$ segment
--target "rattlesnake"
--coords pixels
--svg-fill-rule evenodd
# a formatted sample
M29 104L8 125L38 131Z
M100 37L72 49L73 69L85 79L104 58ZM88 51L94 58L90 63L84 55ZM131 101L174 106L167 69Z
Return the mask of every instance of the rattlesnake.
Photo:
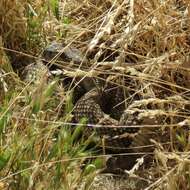
M151 119L146 117L139 117L139 114L141 114L141 110L130 110L130 106L126 109L125 103L125 99L130 97L130 92L126 98L125 94L127 94L124 88L115 84L109 83L105 83L101 81L97 81L92 77L88 77L79 82L75 92L78 94L75 98L74 103L75 103L73 111L73 121L78 124L83 117L87 118L90 125L88 125L88 132L94 130L99 137L104 140L104 144L105 148L111 149L117 152L126 152L153 151L152 145L150 148L140 148L136 149L136 147L141 146L145 146L152 144L150 140L152 138L158 138L161 133L161 129L156 129L153 127L145 128L141 126L146 125L153 125L163 123L157 121L156 116ZM75 64L71 68L69 63L66 68L72 70L73 67L77 68L77 66L84 64L87 68L88 61L82 57L78 50L74 48L64 47L62 43L58 43L54 42L45 50L42 57L46 63L51 60L59 54L58 61L70 62L77 63ZM65 64L54 67L57 68L61 68L65 71ZM46 67L44 63L39 63L41 64L40 68ZM138 96L137 101L141 98ZM135 128L134 125L139 125ZM80 91L82 88L82 92Z

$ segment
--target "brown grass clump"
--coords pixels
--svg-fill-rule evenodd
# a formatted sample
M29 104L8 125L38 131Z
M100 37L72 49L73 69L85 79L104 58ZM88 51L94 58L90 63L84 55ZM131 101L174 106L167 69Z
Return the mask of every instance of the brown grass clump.
M4 43L5 47L16 50L21 50L26 46L27 32L27 22L25 12L25 8L27 1L25 0L18 1L16 0L10 1L12 0L2 0L0 3L0 36L1 36Z

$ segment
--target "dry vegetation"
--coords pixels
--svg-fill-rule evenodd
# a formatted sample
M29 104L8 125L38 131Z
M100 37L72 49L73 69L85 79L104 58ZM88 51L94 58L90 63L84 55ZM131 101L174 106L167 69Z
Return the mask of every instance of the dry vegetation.
M69 189L119 189L164 189L169 190L190 189L190 159L189 155L190 147L189 125L190 73L190 6L189 0L156 0L152 1L144 0L80 0L56 1L36 0L32 1L0 0L0 7L0 150L0 189ZM37 85L21 81L18 75L21 69L32 62L41 53L47 42L54 40L62 40L80 49L89 60L91 69L90 75L98 77L100 73L110 74L107 80L129 89L130 97L126 100L127 108L126 112L130 114L138 112L137 119L142 119L144 123L142 133L147 138L153 138L152 142L155 151L149 153L154 157L146 168L139 168L135 171L128 172L129 178L102 177L97 174L102 163L101 156L87 164L84 170L80 170L85 157L97 156L95 150L85 150L91 139L84 139L76 140L81 127L77 127L73 134L66 123L70 119L72 107L71 98L62 86L57 85L57 78L50 83L46 83L46 77L42 78ZM128 180L147 182L145 187L133 187ZM74 76L81 75L86 76L90 73L78 70L71 70L68 74ZM145 147L137 149L136 153L150 151ZM152 125L151 134L146 132L146 125ZM137 141L137 145L150 146ZM141 98L134 101L136 95ZM154 133L160 134L154 138Z

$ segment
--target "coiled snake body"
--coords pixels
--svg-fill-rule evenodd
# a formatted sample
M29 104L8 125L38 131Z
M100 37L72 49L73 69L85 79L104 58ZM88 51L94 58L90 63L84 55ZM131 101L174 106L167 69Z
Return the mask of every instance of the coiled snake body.
M130 123L126 121L127 117L126 119L123 114L120 120L120 121L114 119L107 114L102 111L105 109L104 101L107 101L104 99L110 100L110 107L111 105L111 100L106 96L108 96L105 92L101 92L96 88L95 88L85 94L81 99L79 99L74 108L73 114L74 116L75 122L80 122L81 119L85 117L88 119L88 123L90 124L94 124L93 127L89 126L89 128L94 128L97 134L98 135L105 138L105 146L110 147L117 149L127 147L131 144L132 140L135 136L137 131L138 131L138 128L136 128L130 127ZM118 126L122 124L122 125L126 125L127 124L129 126ZM115 95L115 93L112 97L112 99Z
M115 85L110 84L97 87L97 85L93 85L91 78L87 78L87 79L83 84L79 83L79 89L81 84L82 87L84 87L86 92L81 95L76 99L74 108L73 112L74 120L77 124L84 117L88 119L88 123L92 125L88 127L88 131L90 132L95 129L97 136L104 139L105 144L105 148L115 150L121 152L132 151L137 152L133 148L139 145L147 145L151 142L149 141L151 135L152 130L156 135L155 131L151 128L147 130L141 130L140 127L133 127L134 124L141 125L141 123L146 124L146 122L143 123L137 116L139 114L138 111L133 114L130 113L125 110L125 96L124 89ZM65 57L68 58L66 61L72 61L76 63L80 63L82 61L86 63L87 61L83 59L75 48L70 49L66 48L65 51L62 51L64 48L63 44L58 43L54 43L48 47L44 52L43 57L47 62L53 58L58 54L65 55L59 58L65 62ZM38 69L44 67L42 63ZM79 94L81 92L76 92ZM36 72L36 69L33 71ZM29 74L31 73L27 71ZM139 151L139 149L136 150Z

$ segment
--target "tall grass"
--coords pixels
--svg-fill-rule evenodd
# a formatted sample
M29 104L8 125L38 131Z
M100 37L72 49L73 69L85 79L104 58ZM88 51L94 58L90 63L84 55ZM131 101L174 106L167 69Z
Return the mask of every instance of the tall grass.
M101 166L98 160L92 161L88 161L85 168L83 166L85 159L95 154L94 150L86 148L91 141L92 136L89 139L79 138L85 125L74 128L64 123L67 122L72 108L71 102L65 99L66 95L63 88L59 88L56 80L46 84L46 78L41 77L37 84L31 81L22 82L16 75L12 74L13 70L5 70L10 61L8 60L2 60L0 76L1 95L0 104L0 176L0 187L7 189L75 189L79 186L84 189L88 189L94 177L97 168ZM49 20L58 18L58 1L42 2L44 1L3 1L0 2L0 34L2 41L1 46L2 58L6 56L6 52L16 52L13 56L20 56L20 52L25 52L29 55L35 55L39 53L46 43L47 35L52 28L47 24ZM61 114L57 114L61 102L63 102ZM51 31L56 37L56 32ZM51 39L55 36L49 36Z
M69 70L68 75L73 76L79 75L99 77L110 74L106 80L124 88L129 94L125 101L129 108L142 109L139 117L149 117L153 120L163 114L165 117L159 127L165 132L166 125L176 125L180 130L174 130L171 126L169 138L170 148L166 149L158 139L154 140L156 150L152 153L154 158L151 167L131 176L137 179L142 179L149 182L145 189L189 189L189 129L187 129L189 125L189 58L190 6L188 1L178 1L172 0L162 1L158 0L150 1L145 0L115 1L90 0L84 1L75 0L69 1L52 0L48 1L38 0L32 1L0 0L0 57L0 111L0 188L15 189L85 189L102 188L96 184L92 186L92 182L97 173L97 168L101 167L101 160L89 160L87 165L83 166L85 158L95 155L94 149L86 149L92 138L86 139L80 136L84 126L73 129L70 125L66 124L71 116L72 105L65 90L58 79L47 84L44 76L36 86L30 81L22 82L13 70L12 65L15 69L14 61L10 57L16 59L17 67L21 67L23 63L29 64L28 57L38 57L46 44L53 40L62 40L72 44L83 51L86 57L90 58L89 65L91 72L81 72L78 68L71 70L65 67L64 70ZM118 186L111 184L111 180L107 181L99 177L99 182L103 181L104 189L114 189L122 187L122 183ZM178 142L179 147L175 149L172 144L174 139ZM134 101L136 97L140 97L138 101ZM128 188L125 183L123 188Z
M79 138L85 126L86 125L73 128L65 123L69 113L65 113L55 121L52 116L56 114L55 110L53 110L52 104L49 103L51 98L54 103L54 109L56 104L53 93L54 89L50 83L43 92L41 90L44 102L43 106L40 102L34 100L33 94L27 94L15 90L1 102L0 119L0 131L1 147L0 160L1 178L0 180L3 185L10 189L74 189L78 186L86 183L85 188L87 188L88 184L93 178L94 173L98 167L101 167L100 162L92 161L86 165L86 169L81 170L86 157L90 157L95 153L94 150L86 149L92 138L87 139L83 138ZM72 110L66 110L69 112ZM59 102L57 102L58 107Z

